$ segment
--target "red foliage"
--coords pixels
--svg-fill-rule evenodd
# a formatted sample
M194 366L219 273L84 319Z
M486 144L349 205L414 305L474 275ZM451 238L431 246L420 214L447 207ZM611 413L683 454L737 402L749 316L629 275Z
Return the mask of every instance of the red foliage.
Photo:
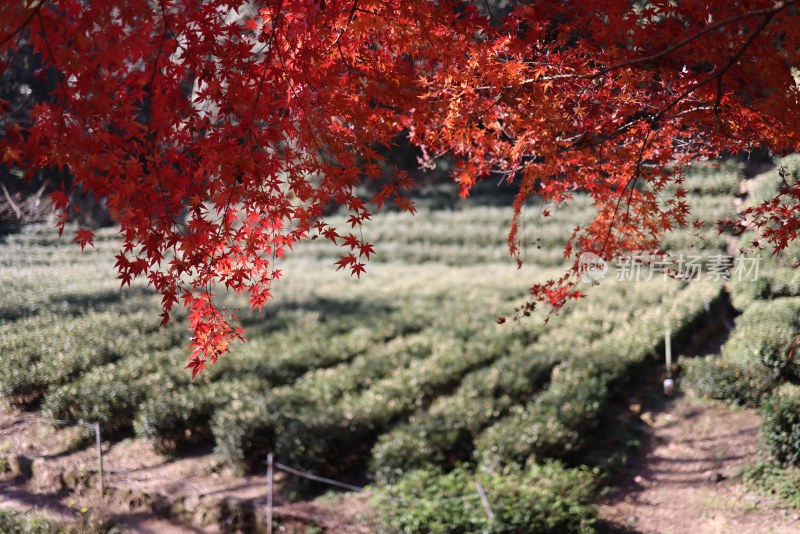
M162 294L165 320L182 293L190 307L195 352L189 363L195 374L242 334L214 304L208 288L218 286L249 294L253 307L264 306L279 272L273 263L302 239L321 237L345 248L337 266L359 276L374 248L348 231L328 225L324 209L332 201L350 210L350 229L370 219L371 209L390 203L413 213L413 204L399 194L411 181L402 175L368 202L354 194L357 184L379 177L382 162L376 146L389 144L402 131L427 154L453 154L459 163L453 175L466 195L476 181L493 173L519 185L508 242L512 255L519 259L518 217L532 194L549 201L566 201L578 190L590 194L598 211L595 220L574 233L565 252L571 259L588 250L608 260L630 250L655 250L664 231L688 223L683 192L664 199L664 187L681 175L669 173L693 159L763 147L781 153L800 149L800 104L791 66L800 65L800 19L795 1L752 0L633 3L629 0L540 2L520 6L503 18L482 16L470 1L381 0L265 0L252 12L241 0L109 0L101 2L50 0L46 2L3 2L0 6L0 70L18 47L31 45L58 76L52 99L33 108L30 124L1 120L3 163L30 170L51 167L69 170L78 186L105 199L125 241L116 263L123 285L142 275ZM769 238L778 245L797 235L796 192L789 189L778 203L762 212L780 226ZM557 307L576 296L574 270L561 279L531 288L532 303L543 300ZM52 195L64 225L70 210L65 193ZM75 238L84 246L92 236L82 229Z

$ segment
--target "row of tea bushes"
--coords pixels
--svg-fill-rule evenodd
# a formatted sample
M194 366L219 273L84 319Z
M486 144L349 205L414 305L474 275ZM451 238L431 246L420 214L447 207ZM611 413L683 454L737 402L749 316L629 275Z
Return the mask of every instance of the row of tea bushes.
M237 345L232 353L221 358L216 365L210 368L207 373L210 379L243 375L257 376L274 386L290 383L312 369L332 366L348 362L374 345L385 341L383 333L363 326L344 333L338 333L336 325L328 323L318 323L306 329L290 328L265 335L251 338L243 345Z
M474 438L492 421L504 415L514 405L525 401L549 381L551 370L557 362L557 356L528 349L507 355L488 367L475 371L466 377L456 392L451 395L438 398L429 409L414 416L407 422L380 437L372 452L371 471L376 479L383 482L393 481L404 473L414 469L430 466L450 467L457 462L469 460L472 454Z
M793 384L785 383L775 390L774 394L765 400L761 409L762 420L761 437L763 443L774 459L782 465L800 466L800 386Z
M212 438L210 422L211 418L218 409L230 403L265 391L269 385L255 376L220 380L207 385L187 384L182 387L169 389L156 396L147 398L137 410L134 426L137 436L146 440L162 453L172 453L189 446L204 443Z
M597 531L598 514L593 504L596 482L593 474L587 470L569 469L558 463L548 463L543 465L533 465L523 469L510 468L501 473L473 473L464 468L457 468L446 474L434 469L413 471L391 485L380 488L374 501L378 509L379 531L383 533L415 533L437 534L478 532L496 534L504 533L587 534ZM476 490L478 480L484 489L495 519L489 520Z
M27 404L39 399L52 387L68 383L80 374L94 367L128 357L169 348L179 343L181 332L176 328L159 328L154 317L145 312L134 314L120 314L116 312L103 312L74 317L55 318L50 316L34 317L0 325L0 351L4 354L7 370L0 377L0 395L17 404Z
M701 395L730 402L739 405L757 406L782 379L800 379L800 367L789 355L800 327L800 296L753 302L736 320L736 328L724 345L720 357L684 361L686 386Z
M758 406L776 385L776 379L772 371L754 361L738 361L731 359L722 360L717 356L706 357L687 360L682 360L683 373L682 382L684 387L693 391L697 394L709 398L728 401L736 405L747 406Z
M684 179L681 185L692 199L699 196L716 196L730 199L739 194L740 181L744 174L744 167L741 161L729 160L727 161L705 162L694 162L683 170ZM666 189L666 193L673 193L677 188L676 184L672 183Z
M483 464L494 467L516 463L523 465L532 457L536 459L565 457L581 448L588 432L594 429L599 415L605 406L607 394L608 379L605 375L603 366L589 364L588 360L578 358L555 368L549 387L529 403L514 406L509 415L490 427L478 437L475 444Z
M269 399L266 404L272 413L327 406L335 402L345 393L360 390L399 367L405 367L411 360L425 358L432 351L432 344L425 333L391 340L386 344L355 358L352 362L344 363L334 367L312 371L290 386L271 389L269 383L255 377L244 376L232 379L224 379L209 385L176 390L150 399L144 403L135 422L137 434L151 442L163 452L172 452L212 437L211 424L215 417L226 435L230 433L228 427L250 412L247 403L255 401L256 407L263 405L257 399ZM264 416L263 421L254 421L250 430L256 432L259 424L273 424L275 419L264 412L257 412Z
M510 262L507 238L513 212L509 207L471 207L463 210L421 210L412 217L407 214L387 213L381 214L363 228L363 237L376 244L376 254L371 262L425 263L434 262L453 266L479 263ZM585 222L594 210L588 197L578 195L564 206L547 206L548 216L543 216L544 207L535 201L525 210L522 236L526 262L547 266L564 265L563 246L576 225ZM334 258L342 253L340 249L322 239L301 244L293 254L294 258ZM344 218L333 216L330 223L346 227Z
M737 276L732 279L731 290L732 304L739 310L744 311L755 302L783 297L800 296L800 274L797 268L797 262L800 255L800 242L796 241L791 242L780 254L775 255L768 249L757 251L749 249L755 238L751 233L742 237L741 247L749 251L742 256L742 273L752 272L750 276L741 278Z
M759 363L772 371L776 377L791 378L800 378L800 367L797 362L788 357L794 341L800 329L800 297L793 297L754 302L743 314L736 318L736 328L722 348L722 358L740 361L749 360Z
M328 405L313 404L305 409L301 406L296 410L274 410L272 399L268 396L249 401L250 406L232 405L217 413L214 422L214 431L218 452L223 459L240 467L253 468L259 465L265 454L271 450L292 465L320 472L336 473L364 460L368 453L371 442L394 422L429 403L432 399L458 384L464 375L495 360L521 342L516 336L495 337L493 328L468 341L452 339L437 339L432 355L424 359L414 360L408 365L375 382L367 390L345 392L338 401Z
M113 261L90 265L91 269L78 265L69 265L62 268L46 267L26 267L19 269L0 269L0 283L5 288L0 295L0 321L9 322L32 316L47 316L65 318L95 312L106 312L131 313L148 309L155 322L159 312L159 300L152 289L148 289L141 284L135 284L130 288L121 289L118 281L108 276L113 270Z
M469 243L438 244L434 245L421 242L405 243L397 243L383 240L376 245L376 255L370 259L370 264L387 262L392 263L419 264L432 263L454 266L497 263L511 263L508 246L486 247ZM564 264L563 247L539 248L535 243L524 248L527 261L540 266L560 266ZM314 242L300 244L293 256L320 260L327 259L335 260L341 253L341 249L314 240ZM572 226L564 229L571 232Z
M757 205L772 200L779 191L783 181L780 176L779 169L784 169L786 173L786 181L791 184L800 179L800 154L793 154L780 159L775 162L775 168L765 175L761 176L759 180L751 190L748 205Z
M665 326L669 327L674 334L673 339L679 340L704 320L707 303L720 297L721 284L691 283L661 306L654 306L626 325L620 325L593 345L590 351L565 361L554 370L549 386L526 405L515 406L509 415L487 429L475 442L482 464L489 466L520 464L550 458L565 458L577 453L585 446L587 437L596 427L599 417L608 401L632 374L632 370L661 351Z
M102 423L105 432L110 433L130 427L143 402L154 395L168 395L171 390L182 390L188 388L189 378L183 370L173 364L184 356L181 350L174 350L158 353L145 353L112 363L94 367L78 378L48 392L42 405L42 412L47 417L74 421L81 420Z

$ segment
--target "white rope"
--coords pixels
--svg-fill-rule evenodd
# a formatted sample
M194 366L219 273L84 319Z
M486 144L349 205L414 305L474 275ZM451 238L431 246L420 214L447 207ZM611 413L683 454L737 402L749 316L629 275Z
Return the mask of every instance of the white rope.
M295 475L301 477L350 490L359 492L364 491L363 487L356 486L319 476L297 470L289 466L276 462L275 461L274 466L281 470Z
M349 484L328 478L301 471L286 465L278 462L274 462L275 468L303 478L358 492L369 491L369 489ZM427 500L439 502L468 500L481 498L478 493L464 495L432 499L427 497L385 497L385 499L394 502L407 502L416 500L423 498Z

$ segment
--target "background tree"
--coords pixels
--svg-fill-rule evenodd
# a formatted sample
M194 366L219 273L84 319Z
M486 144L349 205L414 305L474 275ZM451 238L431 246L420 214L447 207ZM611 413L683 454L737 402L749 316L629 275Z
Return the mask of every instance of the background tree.
M248 293L253 307L263 307L280 272L274 263L302 239L321 236L344 248L336 267L360 276L374 248L357 231L375 209L390 203L413 213L413 203L401 194L413 181L400 171L367 199L356 194L358 185L381 178L384 152L402 134L420 149L425 166L446 155L455 159L453 176L466 196L479 179L494 175L515 185L514 218L509 235L510 253L520 261L519 217L529 196L560 204L579 191L590 194L597 211L593 222L573 233L564 253L571 259L588 250L608 260L632 250L657 251L662 233L691 223L684 189L667 198L665 186L682 180L681 169L689 160L762 148L781 153L800 148L799 88L791 70L800 63L800 22L795 1L695 2L536 2L478 8L470 2L337 0L267 1L252 5L230 0L115 0L92 4L78 0L10 1L0 7L0 52L4 77L23 47L32 47L37 61L53 69L55 81L51 96L20 118L5 108L0 153L5 166L30 174L44 168L71 173L73 184L104 200L125 241L116 262L123 285L142 275L163 295L164 322L180 298L190 307L194 352L189 363L195 373L214 361L241 332L234 316L213 304L212 286ZM796 188L788 183L781 199L750 213L778 250L797 234ZM523 315L542 299L555 307L581 294L574 288L577 265L560 279L533 286ZM326 207L333 202L350 211L349 227L336 229L325 221ZM51 194L62 228L73 212L66 190ZM74 237L83 247L91 243L92 231L81 227Z

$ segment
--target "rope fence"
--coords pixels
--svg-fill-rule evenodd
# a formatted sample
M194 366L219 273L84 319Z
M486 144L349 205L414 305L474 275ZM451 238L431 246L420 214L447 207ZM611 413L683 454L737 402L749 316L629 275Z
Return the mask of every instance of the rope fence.
M267 457L267 504L266 508L268 534L272 534L272 522L274 514L274 504L273 500L274 486L274 473L276 469L291 475L352 492L371 492L370 489L303 471L274 460L274 456L271 452ZM94 433L98 479L98 489L102 499L105 495L105 473L103 456L101 426L100 422L73 421L33 416L28 417L19 417L12 419L13 424L21 422L42 422L54 425L65 426L81 426L92 429ZM489 520L494 521L494 515L485 491L480 482L476 481L475 492L463 495L428 499L437 502L466 501L476 499L480 501ZM404 503L414 500L414 498L389 498L389 502Z
M299 470L287 465L274 461L274 455L270 452L267 457L267 481L268 491L266 516L267 514L267 534L272 534L273 502L272 496L274 484L273 478L275 469L279 470L298 477L354 492L371 492L370 489L350 484ZM495 517L484 489L480 482L476 481L476 492L464 495L437 498L428 500L440 502L465 501L475 499L479 499L489 520L494 521ZM389 502L402 503L412 501L413 498L404 499L390 498Z

